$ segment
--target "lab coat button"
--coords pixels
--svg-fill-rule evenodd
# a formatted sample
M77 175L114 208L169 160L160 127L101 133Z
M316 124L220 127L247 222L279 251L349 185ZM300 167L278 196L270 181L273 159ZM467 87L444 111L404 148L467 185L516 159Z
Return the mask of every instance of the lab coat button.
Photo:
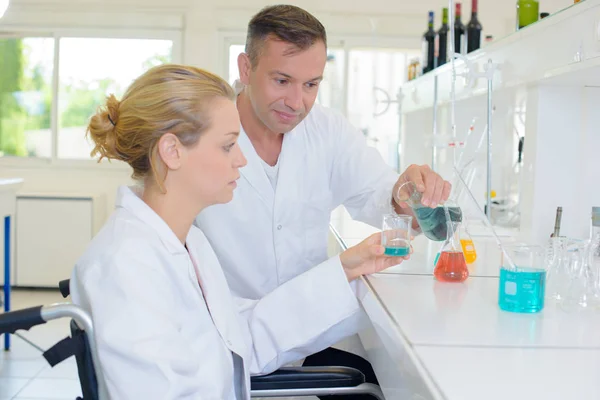
M277 228L277 230L281 230L282 229L282 225L278 225Z

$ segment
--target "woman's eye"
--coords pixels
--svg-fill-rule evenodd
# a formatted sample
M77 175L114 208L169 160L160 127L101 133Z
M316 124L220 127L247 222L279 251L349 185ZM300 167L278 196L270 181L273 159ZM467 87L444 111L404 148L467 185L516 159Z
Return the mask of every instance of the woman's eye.
M222 148L227 152L228 152L232 149L235 144L236 143L232 143L232 144L227 145Z

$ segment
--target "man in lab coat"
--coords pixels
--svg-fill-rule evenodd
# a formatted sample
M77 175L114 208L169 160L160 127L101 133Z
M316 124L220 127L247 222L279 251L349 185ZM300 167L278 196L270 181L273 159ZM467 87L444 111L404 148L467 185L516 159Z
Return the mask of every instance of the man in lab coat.
M295 6L278 5L264 8L249 22L246 51L238 57L239 75L237 105L242 126L239 143L249 163L240 170L242 176L232 202L207 208L198 216L196 223L206 235L220 260L232 292L239 296L256 299L261 298L285 282L327 259L328 228L331 211L342 204L354 219L379 227L384 213L413 214L405 204L397 204L392 195L401 183L413 181L423 193L423 204L433 207L447 199L451 185L426 166L412 166L399 175L388 166L375 149L367 146L363 135L340 114L315 103L327 58L325 29L317 19L307 12ZM371 382L377 382L370 365L358 356L335 349L327 349L306 359L305 365L348 365L360 368ZM356 332L365 321L363 315L356 315Z

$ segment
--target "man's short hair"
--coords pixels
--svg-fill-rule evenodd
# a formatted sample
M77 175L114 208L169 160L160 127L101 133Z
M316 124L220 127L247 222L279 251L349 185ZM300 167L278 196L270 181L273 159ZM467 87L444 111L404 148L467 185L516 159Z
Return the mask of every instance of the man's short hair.
M248 27L245 51L249 57L253 68L256 66L262 49L266 40L270 38L283 41L294 45L295 49L289 53L305 50L320 40L327 45L325 28L320 21L308 12L298 7L290 5L275 5L263 8L260 12L253 17L249 23Z

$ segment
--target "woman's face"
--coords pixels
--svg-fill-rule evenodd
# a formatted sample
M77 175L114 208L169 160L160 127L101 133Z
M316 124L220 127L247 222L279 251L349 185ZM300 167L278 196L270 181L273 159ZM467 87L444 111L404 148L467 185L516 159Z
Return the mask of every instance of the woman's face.
M233 101L225 98L215 98L209 111L210 128L203 133L198 141L194 146L185 148L180 172L184 183L187 187L185 191L191 191L190 195L197 199L205 206L230 202L233 197L233 191L237 185L236 180L240 177L239 168L245 166L247 162L237 142L240 129L240 122L237 110Z

